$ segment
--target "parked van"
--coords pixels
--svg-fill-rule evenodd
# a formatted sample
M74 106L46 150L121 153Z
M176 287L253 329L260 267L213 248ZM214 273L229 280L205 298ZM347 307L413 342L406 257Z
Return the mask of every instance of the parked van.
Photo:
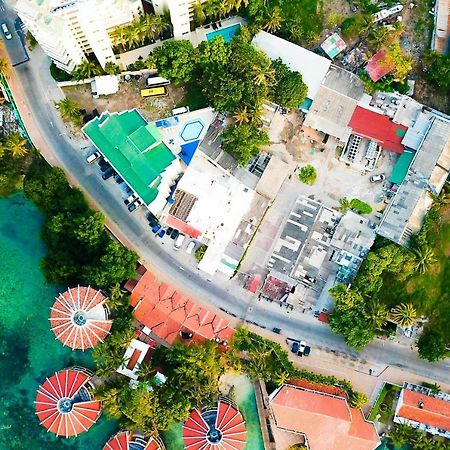
M99 152L97 151L87 157L86 160L89 164L91 164L95 162L101 156Z
M180 115L185 113L189 113L190 111L189 107L187 106L182 106L184 107L180 107L172 109L172 116Z
M157 97L165 96L169 95L167 89L163 86L162 87L158 87L146 89L141 90L141 97Z
M185 238L185 235L180 233L175 241L173 246L174 250L179 250L181 248Z

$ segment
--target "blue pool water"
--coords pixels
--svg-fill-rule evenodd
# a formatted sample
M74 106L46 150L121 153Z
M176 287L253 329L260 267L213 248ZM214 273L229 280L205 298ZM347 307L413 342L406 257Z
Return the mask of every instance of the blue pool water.
M180 134L180 137L186 142L199 139L200 136L205 126L203 122L199 119L192 121L185 124Z
M218 30L207 33L206 32L206 37L208 41L212 41L216 36L222 36L225 41L226 42L230 42L235 35L239 29L241 25L239 24L235 24L228 27L218 29Z

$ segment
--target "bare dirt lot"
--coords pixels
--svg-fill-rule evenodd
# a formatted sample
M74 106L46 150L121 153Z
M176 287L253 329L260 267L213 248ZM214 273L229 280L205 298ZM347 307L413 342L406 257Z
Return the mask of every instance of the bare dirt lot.
M65 95L74 100L84 109L89 113L95 108L101 113L107 110L111 112L119 112L128 109L137 108L147 120L152 121L164 117L170 116L173 108L181 102L185 94L183 87L168 86L169 95L166 97L154 98L156 99L142 98L140 95L140 90L145 88L144 79L130 82L121 82L119 90L116 94L105 96L101 96L98 100L92 97L90 84L66 87L63 88Z

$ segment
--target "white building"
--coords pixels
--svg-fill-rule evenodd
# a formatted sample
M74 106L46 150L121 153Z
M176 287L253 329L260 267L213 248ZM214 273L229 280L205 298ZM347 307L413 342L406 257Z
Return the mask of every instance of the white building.
M87 55L94 54L102 67L108 62L116 62L109 33L116 28L132 21L142 10L142 0L17 0L15 7L20 18L45 52L59 68L70 72L85 59Z
M175 39L188 39L190 31L190 21L193 14L192 7L198 0L144 0L153 5L156 14L163 14L168 10L170 13L174 36Z
M202 151L197 151L178 184L173 203L165 222L170 226L176 228L185 234L209 246L199 264L199 269L213 275L217 270L225 271L227 264L227 259L223 256L227 246L233 238L244 216L249 211L256 192L250 189L210 159Z

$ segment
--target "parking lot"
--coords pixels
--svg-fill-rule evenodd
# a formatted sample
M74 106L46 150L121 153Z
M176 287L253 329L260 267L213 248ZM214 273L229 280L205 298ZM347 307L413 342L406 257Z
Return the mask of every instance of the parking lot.
M195 252L201 244L187 236L182 235L178 231L168 227L162 227L157 220L148 210L145 206L140 203L136 196L123 180L101 156L95 159L91 156L95 153L93 148L90 147L85 150L85 158L91 162L86 161L86 169L92 171L93 175L103 179L104 187L116 196L120 196L123 202L123 209L128 208L129 214L133 214L134 218L138 220L147 227L149 236L152 236L163 246L172 248L174 253L178 253L178 258L181 264L194 268L198 265L195 256Z

